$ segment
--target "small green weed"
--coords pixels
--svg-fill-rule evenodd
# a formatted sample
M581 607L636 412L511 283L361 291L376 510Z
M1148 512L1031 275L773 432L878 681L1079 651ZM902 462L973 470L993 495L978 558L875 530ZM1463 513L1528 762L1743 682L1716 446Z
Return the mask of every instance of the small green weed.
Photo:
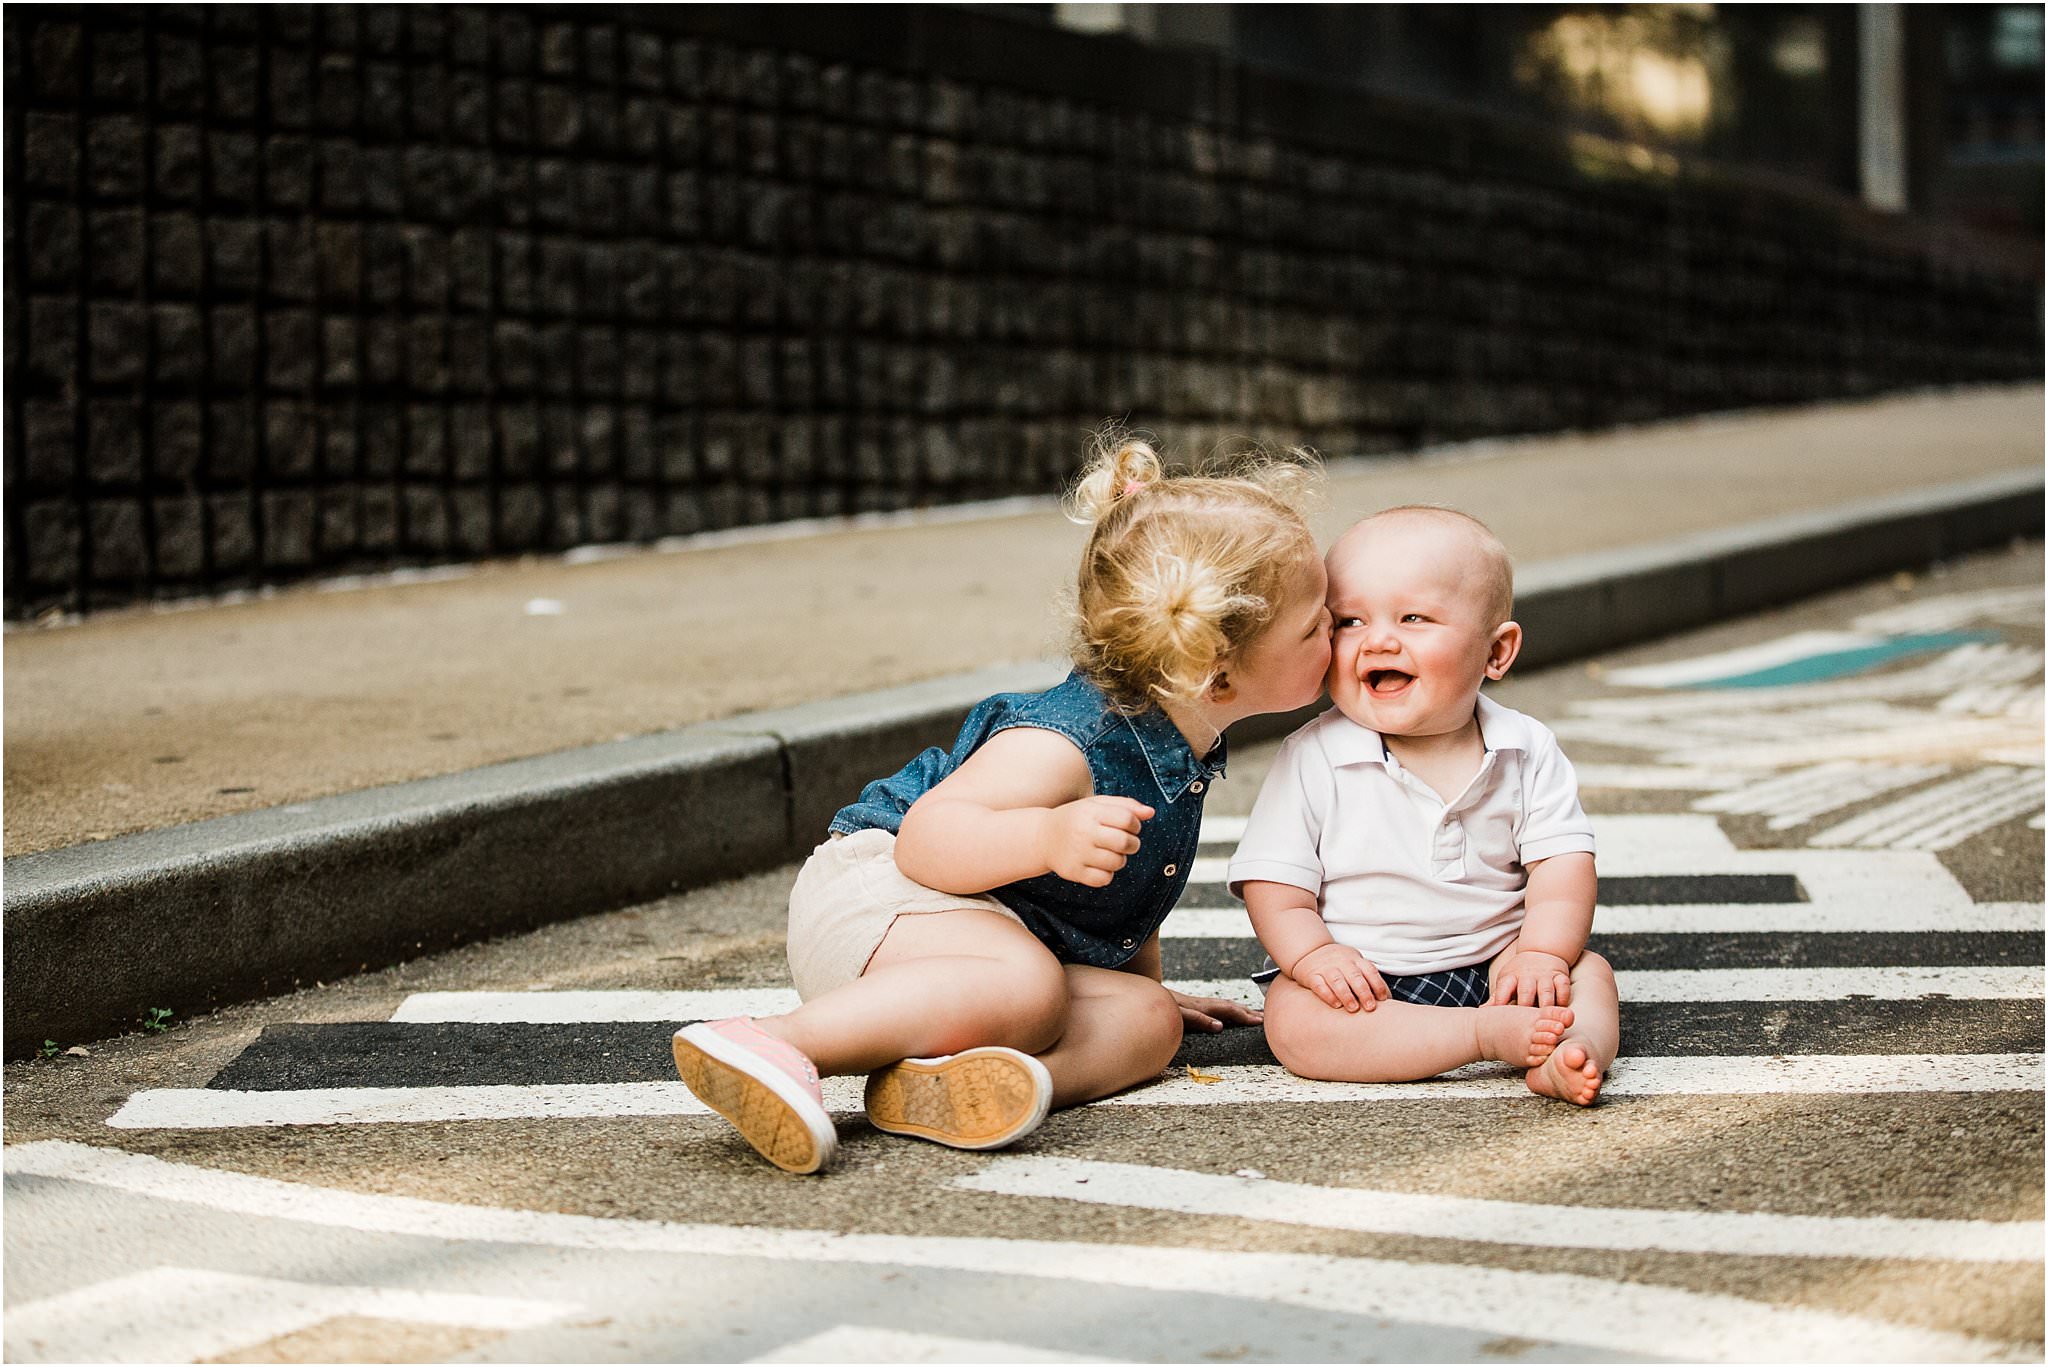
M170 1008L155 1007L146 1009L140 1021L143 1030L153 1033L162 1033L168 1030L173 1013Z
M39 1056L46 1059L54 1057L61 1052L62 1046L56 1041L52 1039L45 1039L40 1047Z

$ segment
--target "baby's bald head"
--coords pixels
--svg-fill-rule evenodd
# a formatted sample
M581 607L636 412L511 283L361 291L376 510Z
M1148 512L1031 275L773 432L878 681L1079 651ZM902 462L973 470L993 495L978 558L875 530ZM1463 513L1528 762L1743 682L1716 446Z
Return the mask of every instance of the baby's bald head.
M1382 535L1425 536L1455 554L1463 567L1462 577L1477 603L1483 606L1488 630L1513 618L1513 568L1503 543L1483 522L1458 510L1434 505L1405 505L1386 509L1355 524L1334 543L1326 558L1334 595L1350 556L1370 539Z

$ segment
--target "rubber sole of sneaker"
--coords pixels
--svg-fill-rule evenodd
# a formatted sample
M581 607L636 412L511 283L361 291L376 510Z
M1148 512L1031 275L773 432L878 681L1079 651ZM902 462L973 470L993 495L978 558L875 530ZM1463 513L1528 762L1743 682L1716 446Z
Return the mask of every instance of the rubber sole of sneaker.
M983 1047L936 1059L908 1059L870 1075L865 1092L867 1117L877 1129L962 1149L981 1150L1000 1148L1034 1131L1049 1109L1052 1089L1050 1076L1035 1058L1004 1047Z
M813 1174L828 1165L836 1154L837 1136L827 1113L807 1114L815 1104L807 1095L797 1102L776 1086L795 1088L795 1084L754 1055L712 1032L690 1026L673 1037L673 1054L678 1075L695 1096L728 1121L753 1148L777 1167L795 1174ZM768 1076L758 1076L750 1069L759 1068Z

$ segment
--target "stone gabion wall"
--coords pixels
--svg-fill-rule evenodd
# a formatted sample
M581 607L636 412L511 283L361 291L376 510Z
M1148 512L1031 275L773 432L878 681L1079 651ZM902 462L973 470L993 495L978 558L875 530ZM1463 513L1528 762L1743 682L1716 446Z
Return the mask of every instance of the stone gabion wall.
M943 7L9 7L6 12L5 594L10 617L374 568L660 537L746 523L1056 489L1103 418L1124 415L1191 452L1234 434L1341 454L2040 372L2037 282L1843 206L1524 130Z

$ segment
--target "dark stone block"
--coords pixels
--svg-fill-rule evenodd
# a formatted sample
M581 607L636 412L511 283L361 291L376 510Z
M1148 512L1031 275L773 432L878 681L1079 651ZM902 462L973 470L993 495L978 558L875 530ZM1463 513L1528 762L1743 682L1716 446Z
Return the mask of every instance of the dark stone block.
M390 477L397 473L404 458L403 425L399 410L388 404L365 405L363 412L360 449L361 473L367 477Z
M405 549L429 555L438 555L446 552L449 546L449 520L446 494L441 489L431 486L407 486L403 491L403 518L402 543Z
M32 113L25 118L24 151L22 168L23 185L30 190L69 196L77 191L80 163L78 121L69 115Z
M359 544L365 551L390 551L398 545L398 505L396 491L387 487L373 487L363 489L359 513Z
M363 208L368 212L387 217L397 217L406 210L405 187L399 154L395 149L384 147L362 148L359 154L362 171Z
M317 194L319 206L323 211L347 213L356 211L363 202L362 180L363 170L357 147L350 141L331 138L320 145Z
M494 549L490 491L479 488L459 488L450 492L449 499L451 518L451 550L458 554L471 557L487 555Z
M141 406L125 400L93 400L86 407L86 477L96 484L141 484Z
M575 191L570 165L558 158L543 158L533 163L533 181L532 198L535 222L549 227L566 228L575 222L576 214L572 196Z
M447 326L443 318L431 316L413 319L405 328L405 360L411 388L436 395L448 389L449 378Z
M154 378L160 383L184 385L203 381L206 371L206 336L203 318L198 308L180 304L159 304L152 309L150 322L153 335Z
M213 566L215 573L238 573L255 567L257 538L253 498L246 494L219 494L207 498Z
M418 58L442 58L447 51L448 33L445 10L438 6L411 5L406 7L407 24L407 45L412 55Z
M526 81L502 80L497 83L493 131L498 141L506 147L516 149L531 146L536 140L534 87Z
M91 578L98 583L109 584L139 580L147 576L149 564L148 545L141 502L124 499L96 501L89 507Z
M661 389L662 351L657 333L643 330L629 330L623 335L619 386L621 394L630 399L645 400L666 397Z
M315 6L310 4L284 3L268 6L265 15L271 36L285 44L304 45L313 41L319 25Z
M578 443L581 453L581 468L587 474L608 474L615 468L617 460L617 426L615 412L609 406L591 405L583 409L578 420Z
M30 333L27 359L30 378L49 386L74 387L78 384L80 359L76 300L64 297L38 297L30 301L29 312Z
M205 454L205 441L202 411L198 402L190 400L159 401L152 406L150 464L153 477L159 482L190 484L201 470Z
M321 223L314 229L313 254L318 296L331 304L346 306L352 304L362 284L362 242L359 228L352 224Z
M493 302L492 237L488 230L474 227L456 229L450 240L449 251L454 284L453 300L458 309L480 313L489 313Z
M437 405L412 404L405 411L406 448L401 470L407 475L441 478L446 476L448 468L448 449L445 411Z
M353 489L321 489L318 494L318 545L323 556L333 558L356 550L359 545L358 497Z
M506 551L538 549L543 543L543 531L547 516L547 503L543 490L536 485L522 484L508 487L501 492L499 503L499 530L498 549Z
M268 476L295 479L310 477L316 470L318 462L318 431L313 408L309 404L294 402L273 402L265 405L263 415L264 465Z
M313 202L314 144L302 137L271 137L265 144L264 190L266 202L273 206L291 209L305 208Z
M442 221L451 217L452 199L449 186L447 158L439 147L416 147L406 149L403 157L404 201L408 212L430 221Z
M316 248L313 224L304 220L290 222L272 221L265 228L268 245L268 293L272 298L309 304L318 294L316 280Z
M221 307L212 310L209 322L212 340L211 355L213 378L218 383L229 387L249 388L256 382L258 346L256 316L253 309L241 307Z
M362 119L365 131L375 138L393 140L405 137L405 73L402 67L389 62L373 61L363 65Z
M596 396L614 396L619 390L619 373L616 332L608 328L585 328L578 330L574 344L578 390L581 394Z
M463 404L454 406L451 413L452 443L452 475L456 480L474 482L487 480L491 474L493 445L491 416L487 408L479 404Z
M157 293L185 297L196 296L204 286L204 255L199 222L194 216L182 213L156 215L153 225L152 240L151 283Z
M195 115L204 113L206 101L206 75L204 51L200 40L185 35L165 33L156 36L156 102L159 109L175 114Z
M487 393L492 383L489 324L479 318L458 318L449 325L450 371L451 383L458 392L469 394Z
M541 453L542 469L547 473L557 475L574 475L579 468L579 426L577 411L562 404L547 404L541 410Z
M155 129L154 183L156 195L165 200L183 204L194 203L200 198L204 184L203 147L201 130L189 125L165 125Z
M81 216L78 210L67 204L37 201L29 203L27 218L27 252L30 278L33 283L49 287L76 290L79 284L81 261Z
M597 544L614 544L622 539L624 528L620 491L616 485L602 484L587 488L584 501L585 515L584 537L590 542Z
M344 389L353 387L360 380L356 351L357 338L355 320L345 317L325 317L321 324L321 384L328 389Z
M541 463L541 430L539 416L533 408L523 405L500 410L497 423L497 439L502 475L509 478L530 476L539 470Z
M617 153L622 143L619 104L606 92L589 92L583 96L584 128L582 147L586 152L600 156L607 156Z
M94 193L106 197L127 200L138 199L146 190L145 163L146 131L141 120L127 116L104 116L89 122L86 153L86 183Z
M487 222L493 217L495 209L495 171L488 153L460 147L449 149L445 157L446 179L451 218L459 222Z
M96 100L107 104L135 105L143 100L148 90L148 66L143 36L139 31L95 28L92 43L92 92Z
M489 64L492 54L492 27L499 13L478 8L457 6L450 9L446 17L449 31L449 51L451 60L458 66L473 67Z
M414 305L429 308L443 307L447 297L449 278L449 238L437 228L407 227L401 230L401 239L406 260L407 296Z
M239 122L251 120L255 117L258 100L258 65L256 52L251 48L216 43L209 50L212 79L212 110L216 116Z
M330 52L322 55L313 75L313 122L323 129L340 132L352 129L360 111L359 94L361 75L353 56L345 52Z
M34 94L40 99L61 103L75 99L80 92L80 77L83 65L81 31L75 23L47 22L37 26L30 44Z
M411 133L416 138L438 140L444 136L448 128L449 100L447 73L436 65L412 67L409 74L409 108Z
M310 392L319 366L319 336L316 316L308 310L273 310L265 315L265 370L267 382L272 389L295 393Z
M321 447L320 451L321 471L329 482L353 480L357 472L358 425L359 415L353 404L338 405L330 403L322 411Z
M243 483L254 475L258 456L255 418L252 406L246 402L214 402L207 405L205 467L209 478L221 483Z
M254 136L240 132L212 131L206 135L206 163L208 191L217 204L232 207L250 207L256 203L259 166L259 144Z
M363 295L368 302L378 305L398 305L404 301L407 257L406 243L399 228L392 224L372 223L363 230Z
M406 36L406 5L378 4L361 7L360 11L363 45L371 52L386 56L397 54L404 49Z
M71 404L48 401L30 401L24 405L25 475L31 486L49 489L68 488L78 470L77 415Z
M151 508L154 525L154 556L156 577L161 580L196 580L204 575L206 542L203 501L196 496L186 495L152 499Z
M404 373L404 338L402 325L398 319L389 317L365 318L360 325L363 336L362 359L363 383L374 386L392 386L399 383Z
M535 136L540 146L551 151L562 152L576 147L582 136L582 104L576 92L569 87L555 84L543 84L535 88L534 103Z
M64 586L77 580L81 569L82 521L75 506L67 502L33 502L28 508L25 523L29 551L28 562L38 584Z
M268 112L271 123L278 128L300 130L310 125L314 105L314 85L312 61L305 51L273 47L270 51Z
M316 500L312 490L284 490L267 492L262 496L263 526L263 556L266 567L295 568L311 564L315 558Z
M139 290L144 270L144 236L141 210L95 210L88 215L90 282L99 291L124 294Z
M499 322L494 327L494 352L497 378L501 387L514 393L531 391L537 380L535 338L532 329L522 322Z
M96 302L90 306L88 317L88 349L91 377L97 383L126 384L138 382L146 375L150 339L147 324L147 315L140 305Z

